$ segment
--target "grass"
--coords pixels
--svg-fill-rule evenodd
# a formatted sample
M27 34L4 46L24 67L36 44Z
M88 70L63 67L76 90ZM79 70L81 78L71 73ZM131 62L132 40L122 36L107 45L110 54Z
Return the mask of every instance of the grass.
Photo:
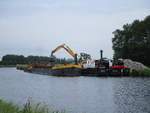
M32 104L30 100L26 102L28 103L24 104L23 108L20 108L16 105L12 103L6 102L2 100L0 100L0 113L66 113L65 110L60 111L58 110L49 110L46 104L42 104L40 103L36 104Z
M132 70L131 75L132 76L141 76L139 77L145 76L149 76L150 78L150 68L144 68L146 69L138 70Z
M28 65L24 64L20 65L22 64L18 64L17 63L16 68L20 70L25 70L26 69Z
M4 68L11 67L15 67L15 65L0 65L0 68Z
M19 109L17 106L12 104L13 103L8 103L1 100L0 101L0 113L18 113Z

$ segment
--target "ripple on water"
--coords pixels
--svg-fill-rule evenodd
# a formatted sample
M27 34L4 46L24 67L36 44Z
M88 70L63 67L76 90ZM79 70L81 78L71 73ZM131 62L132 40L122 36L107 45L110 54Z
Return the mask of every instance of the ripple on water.
M116 112L119 113L150 113L150 78L120 78L122 79L118 79L114 82L116 82L114 85L114 102L116 105Z

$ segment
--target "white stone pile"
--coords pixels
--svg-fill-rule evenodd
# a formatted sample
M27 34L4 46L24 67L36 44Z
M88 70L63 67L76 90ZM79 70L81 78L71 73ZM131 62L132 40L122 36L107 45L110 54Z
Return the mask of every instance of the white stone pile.
M133 61L129 59L123 59L123 60L125 67L132 69L131 70L135 69L133 70L139 70L147 68L149 68L143 64L139 62Z

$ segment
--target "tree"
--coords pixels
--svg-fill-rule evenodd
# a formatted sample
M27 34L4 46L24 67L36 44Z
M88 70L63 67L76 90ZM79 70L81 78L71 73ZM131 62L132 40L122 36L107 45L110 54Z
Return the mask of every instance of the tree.
M145 65L150 66L150 59L149 61L150 55L150 16L148 16L142 21L136 20L131 24L126 24L124 25L122 30L120 30L118 29L113 32L114 36L112 39L114 54L114 58L127 58L144 63Z
M22 55L6 55L2 57L2 61L0 61L0 65L9 65L24 64L32 64L33 62L37 62L41 64L51 64L52 62L51 63L51 59L50 57L42 56L29 56L25 57ZM54 59L55 59L53 64L55 65L56 64L70 64L74 62L74 60L72 59L56 58L54 55Z
M85 60L91 59L91 55L86 53L82 53L84 52L80 53L79 60L79 62L81 62Z
M25 64L25 60L24 56L20 55L6 55L2 57L2 59L1 64L6 65L12 65L21 64Z

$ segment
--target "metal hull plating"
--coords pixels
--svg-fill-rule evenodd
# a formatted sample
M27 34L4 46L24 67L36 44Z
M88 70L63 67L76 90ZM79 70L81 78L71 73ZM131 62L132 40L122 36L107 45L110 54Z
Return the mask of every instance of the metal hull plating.
M66 68L62 69L52 69L51 71L52 75L57 76L81 76L81 69L79 68Z
M97 76L101 77L100 76L104 77L111 76L128 76L130 71L130 70L126 68L124 69L114 69L98 68L88 68L84 69L78 68L69 68L59 69L43 68L34 68L29 72L33 73L42 74L48 75L59 76Z

